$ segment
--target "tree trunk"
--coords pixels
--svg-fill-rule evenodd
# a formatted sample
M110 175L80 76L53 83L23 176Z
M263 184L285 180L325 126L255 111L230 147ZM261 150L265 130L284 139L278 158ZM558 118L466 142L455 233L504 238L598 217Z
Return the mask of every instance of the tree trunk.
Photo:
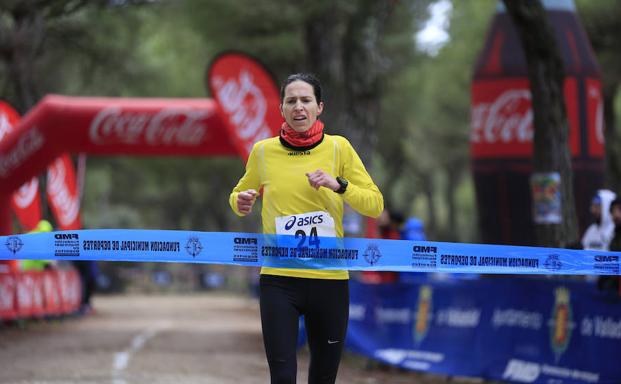
M307 55L311 64L311 70L318 74L326 87L326 107L323 118L328 123L327 128L332 132L345 135L356 149L365 164L370 164L370 158L376 139L377 124L379 119L381 92L381 81L385 70L381 63L380 43L385 27L397 2L366 0L361 0L353 13L346 8L328 8L319 16L309 21L306 28Z
M22 114L28 111L39 100L40 96L36 86L35 71L33 65L36 59L45 34L45 28L43 16L38 9L28 7L24 9L15 9L12 14L13 20L12 28L2 28L9 36L2 40L2 50L6 66L11 77L15 95L14 103L17 110Z
M433 239L437 237L438 226L437 225L437 217L435 203L433 174L431 173L429 174L424 174L421 178L422 180L421 187L426 198L427 202L427 214L426 237L429 239Z
M535 231L538 243L542 246L563 247L576 242L578 238L577 221L574 202L571 159L567 144L568 136L568 126L563 96L563 86L564 76L563 63L552 31L548 23L545 10L539 0L526 0L522 1L504 0L508 12L516 26L527 61L532 98L532 105L534 117L534 143L533 164L535 173L560 173L561 217L561 224L535 224Z
M447 225L448 235L447 240L452 241L458 241L457 235L456 202L456 191L459 180L460 170L458 166L453 167L453 168L446 170L447 177L447 181L445 193L445 201L447 205Z
M605 138L605 186L613 191L621 191L621 155L619 147L618 149L619 141L617 131L614 107L614 101L618 88L618 84L611 84L607 86L605 84L603 88Z

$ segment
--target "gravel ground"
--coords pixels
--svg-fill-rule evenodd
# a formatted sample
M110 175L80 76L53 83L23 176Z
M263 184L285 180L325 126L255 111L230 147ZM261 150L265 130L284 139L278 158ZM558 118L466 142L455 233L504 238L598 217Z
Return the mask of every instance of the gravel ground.
M99 296L94 299L95 313L86 316L47 321L28 322L20 327L12 326L0 328L0 383L35 383L39 384L82 383L131 384L137 383L232 384L269 383L269 378L261 338L258 302L247 298L222 294L203 294L197 295L131 296ZM343 359L339 373L338 383L388 384L415 383L447 384L446 378L388 369L369 368L366 359L346 353ZM299 354L298 383L307 383L308 354L304 349Z

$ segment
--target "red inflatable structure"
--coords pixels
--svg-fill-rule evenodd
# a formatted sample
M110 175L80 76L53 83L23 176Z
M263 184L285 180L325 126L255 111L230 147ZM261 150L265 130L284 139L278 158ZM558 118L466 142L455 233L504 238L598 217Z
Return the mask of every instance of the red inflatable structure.
M260 139L276 135L280 126L281 119L278 109L278 90L271 76L257 61L241 53L227 53L220 56L212 63L207 80L216 99L149 99L69 97L53 95L47 96L28 113L11 133L0 142L0 235L11 234L10 199L15 190L47 168L49 164L62 154L68 152L101 155L212 156L239 156L246 158L253 143Z

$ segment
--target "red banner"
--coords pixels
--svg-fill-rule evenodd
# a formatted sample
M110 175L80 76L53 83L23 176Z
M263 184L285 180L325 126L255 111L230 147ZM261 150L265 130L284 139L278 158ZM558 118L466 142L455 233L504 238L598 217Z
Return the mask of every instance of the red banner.
M49 203L57 224L59 230L75 230L81 228L79 211L80 207L79 192L77 188L75 168L69 154L65 154L58 158L48 167L47 182L46 188Z
M278 135L279 130L283 120L279 111L280 98L278 88L272 77L258 61L247 55L235 52L230 52L219 56L213 61L209 68L207 77L208 87L212 95L218 102L224 114L229 133L240 153L246 160L254 143L260 140Z
M8 320L13 319L17 316L16 307L16 286L15 275L12 273L0 273L0 320Z
M60 289L58 281L58 274L54 271L45 271L43 277L43 289L45 300L45 310L48 315L58 315L62 313L62 304L60 294Z
M237 151L231 143L214 100L206 99L135 99L113 98L83 98L56 96L47 96L21 120L14 131L0 143L0 193L10 193L33 176L45 170L48 164L64 152L115 155L166 155L199 156L236 155Z
M604 158L604 131L605 127L603 99L601 89L601 84L599 79L586 79L587 105L587 120L589 124L588 135L588 147L589 155L593 157Z
M78 310L81 300L81 282L76 270L71 269L69 270L58 270L57 273L63 313L70 313Z
M40 200L39 185L37 177L33 177L32 179L21 186L13 195L11 202L12 208L17 217L23 232L28 232L35 228L41 219L41 205ZM19 121L19 114L8 104L0 101L0 142L12 132Z
M470 138L473 158L529 158L532 154L532 145L534 132L529 83L527 79L519 78L506 79L478 80L472 84L472 129ZM569 147L572 156L578 156L582 149L580 144L579 125L578 90L576 78L566 78L564 85L564 92L569 128ZM588 132L595 132L596 121L595 114L588 116ZM602 142L593 144L597 148L602 148Z

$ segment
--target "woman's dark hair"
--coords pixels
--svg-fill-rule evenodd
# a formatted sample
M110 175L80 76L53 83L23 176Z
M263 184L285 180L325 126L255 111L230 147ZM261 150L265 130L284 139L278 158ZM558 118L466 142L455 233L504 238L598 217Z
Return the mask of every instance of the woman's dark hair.
M296 73L288 76L286 80L282 83L280 91L280 98L282 103L284 98L285 90L286 86L295 81L302 81L310 84L313 88L314 95L316 99L317 103L322 102L322 87L320 82L318 78L312 74L308 73Z

